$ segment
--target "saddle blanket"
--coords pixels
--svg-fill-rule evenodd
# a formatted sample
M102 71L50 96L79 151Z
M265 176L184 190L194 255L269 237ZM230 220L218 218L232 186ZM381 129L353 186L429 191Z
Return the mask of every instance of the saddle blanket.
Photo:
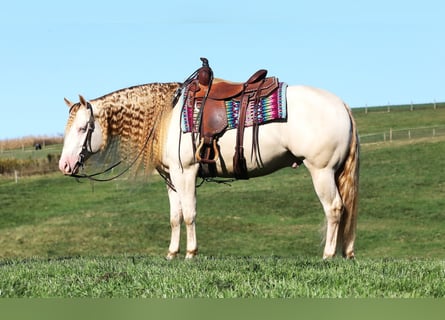
M262 124L278 120L283 120L287 119L286 91L287 87L287 83L280 82L278 88L273 93L266 97L259 99L258 103L255 107L255 101L250 101L247 110L245 125L246 127L251 126L255 123L258 124ZM181 128L184 133L191 132L199 132L200 125L198 119L201 101L197 100L194 107L188 106L186 105L186 101L184 99L181 121ZM225 104L227 115L228 125L227 130L238 128L240 102L235 100L226 100ZM185 92L183 96L187 97L187 92Z

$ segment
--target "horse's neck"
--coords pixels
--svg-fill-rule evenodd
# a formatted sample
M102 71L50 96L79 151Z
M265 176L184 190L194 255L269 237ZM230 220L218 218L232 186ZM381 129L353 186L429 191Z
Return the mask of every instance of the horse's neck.
M179 85L175 83L167 84L159 84L157 83L124 89L92 101L97 110L98 117L103 133L104 148L106 149L112 139L119 139L120 151L126 157L130 157L135 154L141 153L143 158L144 166L152 165L159 160L163 128L165 121L172 109L171 103L175 91Z

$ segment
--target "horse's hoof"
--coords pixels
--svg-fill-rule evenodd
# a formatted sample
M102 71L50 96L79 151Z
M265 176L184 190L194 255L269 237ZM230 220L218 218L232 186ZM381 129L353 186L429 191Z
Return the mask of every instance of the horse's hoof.
M176 252L168 252L167 257L166 255L166 260L170 260L169 261L174 259L176 258L178 253Z
M324 254L323 256L323 260L332 260L335 256L335 254Z
M197 249L193 250L188 250L186 254L185 259L192 259L196 257L197 253Z

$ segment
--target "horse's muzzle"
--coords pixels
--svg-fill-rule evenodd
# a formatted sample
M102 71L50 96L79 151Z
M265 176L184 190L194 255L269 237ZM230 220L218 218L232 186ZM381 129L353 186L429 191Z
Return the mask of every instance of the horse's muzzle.
M59 170L65 175L73 175L77 174L80 168L83 167L83 163L80 161L76 161L76 162L73 166L68 159L60 159L59 164Z

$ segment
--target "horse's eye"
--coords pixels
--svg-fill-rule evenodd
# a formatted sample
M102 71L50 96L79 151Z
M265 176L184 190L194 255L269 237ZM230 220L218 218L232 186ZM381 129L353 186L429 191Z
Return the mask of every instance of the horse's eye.
M87 125L86 125L82 127L81 127L78 129L79 133L85 133L87 129Z

